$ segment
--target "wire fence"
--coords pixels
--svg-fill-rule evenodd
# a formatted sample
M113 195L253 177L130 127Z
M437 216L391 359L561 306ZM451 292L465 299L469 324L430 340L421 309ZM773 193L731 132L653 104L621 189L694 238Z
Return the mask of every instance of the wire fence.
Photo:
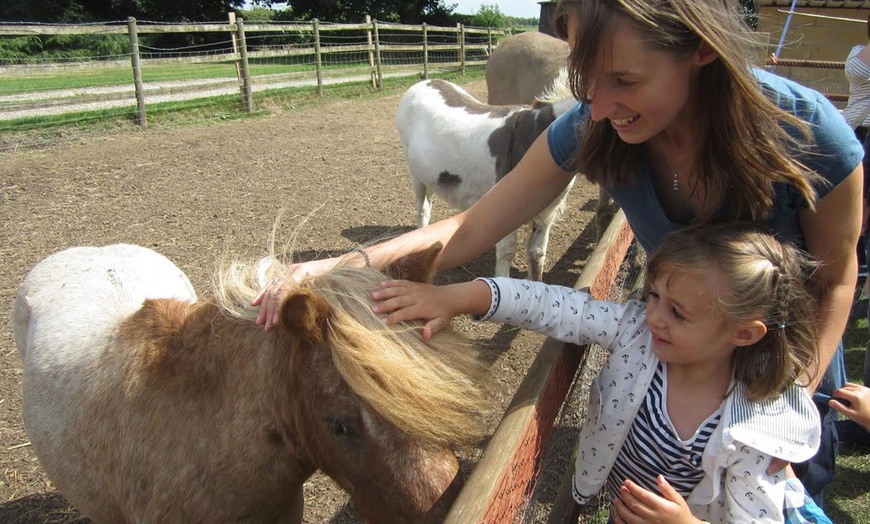
M56 58L22 57L0 62L0 132L29 130L38 124L74 124L99 119L132 118L145 126L149 113L171 104L191 107L213 105L216 97L223 97L230 106L252 112L254 94L301 88L313 89L321 96L325 86L351 82L368 82L374 90L382 88L384 78L402 76L424 77L447 71L465 72L467 67L482 67L494 47L507 33L493 28L412 26L368 20L365 24L295 23L246 24L231 15L227 23L159 24L129 20L123 23L68 25L0 24L0 39L85 35L100 42L91 47L110 49L117 52ZM169 33L185 45L156 45Z

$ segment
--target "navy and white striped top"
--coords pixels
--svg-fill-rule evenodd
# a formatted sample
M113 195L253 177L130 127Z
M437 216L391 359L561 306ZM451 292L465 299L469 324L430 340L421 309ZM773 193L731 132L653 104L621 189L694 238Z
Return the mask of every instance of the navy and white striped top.
M703 452L721 417L722 405L701 424L694 435L686 441L680 439L667 413L667 370L663 363L659 362L656 372L626 439L607 480L607 492L612 497L618 497L620 487L626 478L655 493L659 493L656 480L660 473L680 495L686 498L705 475L700 465Z
M864 49L863 45L853 46L847 58L844 72L849 84L849 97L847 105L842 114L848 123L853 129L861 125L870 126L870 66L859 59L857 55Z

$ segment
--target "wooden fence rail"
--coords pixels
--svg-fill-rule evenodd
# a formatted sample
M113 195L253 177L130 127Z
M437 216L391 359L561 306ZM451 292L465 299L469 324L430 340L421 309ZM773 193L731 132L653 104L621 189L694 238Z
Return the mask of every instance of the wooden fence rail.
M324 82L323 56L342 53L368 53L368 66L356 67L368 72L374 88L379 89L383 87L384 53L422 55L421 63L410 67L422 66L421 77L428 78L433 62L431 58L434 53L455 53L455 61L439 62L439 67L454 68L464 73L467 65L483 65L485 60L469 60L469 52L474 51L486 57L497 44L494 40L505 35L506 31L490 28L470 28L459 24L455 27L446 27L384 23L367 17L366 22L357 24L325 23L315 20L304 23L247 23L231 14L228 22L185 24L165 24L141 23L130 17L125 24L52 25L32 24L0 24L0 36L40 36L82 34L97 35L127 34L130 40L130 61L135 98L137 121L142 125L147 125L148 88L142 80L142 63L157 64L162 62L185 63L234 61L236 65L237 81L243 104L247 111L253 111L252 96L254 84L248 63L251 58L313 56L317 94L322 95ZM233 48L221 52L195 53L183 58L150 58L147 53L143 55L139 41L139 35L151 33L228 33ZM271 36L296 34L305 35L314 41L301 46L285 46L280 49L262 49L248 43L247 35L267 33ZM337 31L365 33L365 43L323 45L322 34ZM378 36L385 31L395 32L422 33L422 43L415 45L400 45L384 41ZM443 43L443 37L455 34L455 42ZM19 66L7 65L4 70L13 74ZM432 34L440 34L442 41L433 41ZM467 41L472 34L477 40L472 42ZM91 61L106 65L107 61ZM416 74L410 71L405 68L406 74Z

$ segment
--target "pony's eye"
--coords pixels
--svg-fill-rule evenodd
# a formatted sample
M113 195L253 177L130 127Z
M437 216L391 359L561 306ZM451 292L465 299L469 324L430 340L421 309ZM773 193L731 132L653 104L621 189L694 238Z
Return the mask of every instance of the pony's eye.
M352 433L348 425L344 424L340 419L334 418L326 419L325 418L324 422L327 428L327 431L335 437L344 438L350 437Z

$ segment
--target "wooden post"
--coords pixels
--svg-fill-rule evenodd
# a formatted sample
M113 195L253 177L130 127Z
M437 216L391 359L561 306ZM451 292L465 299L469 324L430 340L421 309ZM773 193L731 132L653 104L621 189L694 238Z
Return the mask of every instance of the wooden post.
M377 83L377 89L382 89L383 87L382 64L379 41L379 31L378 27L377 20L373 20L372 24L373 28L374 38L375 55L376 61Z
M230 30L231 43L234 57L239 56L239 50L237 40L236 33ZM233 10L228 13L228 21L231 26L235 26L236 22L236 14ZM238 80L241 81L241 75L240 68L238 60L234 62Z
M316 76L317 86L317 92L318 96L323 96L323 77L322 66L321 47L319 27L319 19L313 19L313 27L315 42L314 41L315 53Z
M252 103L252 87L248 64L248 59L246 45L246 39L244 29L244 22L242 18L238 18L237 23L238 44L240 54L239 63L239 67L242 77L241 90L244 104L247 112L252 112L253 108Z
M372 33L372 20L371 15L366 15L365 22L369 26L366 32L369 63L371 80L373 89L377 87L377 83L375 69Z
M137 120L139 124L143 126L147 125L147 117L145 108L144 87L141 74L141 70L136 19L132 17L127 18L130 43L132 66L133 70L135 95L137 103Z
M423 49L423 78L424 80L428 79L428 27L426 23L422 23Z
M488 27L487 30L487 50L486 55L488 59L490 55L491 57L492 49L492 27Z
M457 60L460 65L460 71L462 68L462 61L461 36L461 32L462 24L457 22L456 27L457 31L456 32L456 40L459 47L457 54Z
M459 44L460 48L459 52L460 58L460 73L465 76L466 70L466 61L465 42L466 38L465 29L463 24L459 24L459 37L460 41Z

